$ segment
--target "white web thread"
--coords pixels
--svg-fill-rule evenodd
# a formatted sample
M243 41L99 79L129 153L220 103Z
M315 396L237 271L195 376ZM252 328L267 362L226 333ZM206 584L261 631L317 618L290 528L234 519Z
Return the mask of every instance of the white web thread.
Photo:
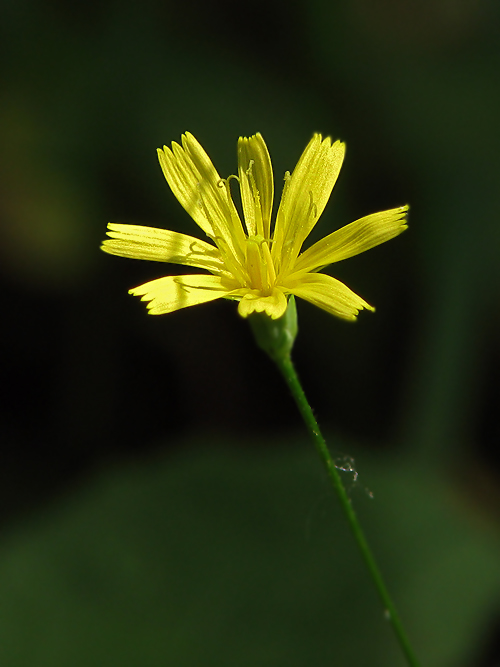
M335 458L334 463L336 469L342 472L352 474L351 478L346 486L346 490L349 496L351 495L351 491L359 486L359 474L355 466L355 461L353 457L347 455L343 455ZM372 491L366 487L363 487L365 492L370 499L374 499L374 495Z

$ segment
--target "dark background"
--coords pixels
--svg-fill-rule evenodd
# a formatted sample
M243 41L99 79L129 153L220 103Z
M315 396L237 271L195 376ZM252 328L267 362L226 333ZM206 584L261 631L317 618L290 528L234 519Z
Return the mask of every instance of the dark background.
M190 643L179 646L151 628L149 639L133 634L138 620L116 622L115 640L98 639L80 618L49 640L45 627L26 623L26 609L80 610L82 603L61 574L64 602L55 602L43 568L26 585L32 562L68 505L96 503L96 493L122 472L131 483L165 469L155 502L163 504L178 482L181 495L194 479L213 479L205 499L209 506L219 491L225 498L202 521L208 536L193 569L205 565L216 530L210 523L232 508L240 532L254 533L248 497L266 512L289 456L312 455L293 405L274 368L253 343L247 323L238 317L234 302L216 302L157 318L147 317L144 305L126 294L129 288L176 270L169 266L110 257L98 251L108 220L163 227L197 235L197 228L173 197L157 163L155 149L191 131L204 146L222 176L235 173L237 136L262 132L272 156L278 196L283 172L292 169L314 130L346 141L348 151L341 175L313 239L369 213L410 203L409 231L390 243L328 269L378 309L349 325L299 301L299 334L294 352L296 364L319 421L340 453L355 454L359 465L416 481L407 511L416 513L437 492L429 518L450 505L458 518L456 533L467 545L483 545L474 556L459 557L447 589L438 594L452 610L463 605L468 618L447 616L432 596L422 601L420 616L412 593L399 592L398 571L416 573L426 546L411 533L406 539L395 524L386 540L413 546L387 567L424 665L498 665L500 654L493 637L500 610L500 568L484 566L498 558L499 466L498 448L500 151L500 11L496 3L483 0L298 2L127 2L75 3L23 1L0 4L0 268L3 298L0 423L0 522L6 559L0 585L7 609L19 609L5 631L17 640L6 648L1 665L76 665L75 657L61 645L78 646L73 629L87 627L90 660L103 665L108 649L118 664L148 665L144 645L159 648L150 664L212 664L207 653L188 658ZM422 519L422 539L429 539L429 573L422 575L422 589L434 590L457 547L452 538L440 540L442 560L431 551L443 529L428 530ZM280 629L259 642L263 652L252 657L258 664L303 665L300 653L280 654ZM224 658L222 628L214 664L246 665L242 657L256 611L242 625L249 630ZM242 499L229 483L261 461L264 478ZM79 583L83 567L100 559L101 539L83 559L78 549L62 559ZM349 631L332 625L333 643L346 646L345 664L364 664L363 657L348 653ZM229 535L213 545L215 577L237 537ZM22 540L26 557L15 586L6 562ZM207 621L218 602L205 605L200 604L198 636L219 636ZM388 656L372 637L366 664L402 664ZM484 595L473 602L462 594L479 570L484 576ZM127 575L128 608L135 609L144 581ZM199 511L177 496L179 526L187 526ZM125 633L138 652L127 664L115 656ZM315 481L301 511L308 512L328 492ZM149 569L159 550L151 548L135 560L135 575ZM442 623L431 642L423 619L432 607ZM161 540L165 515L161 513L142 543ZM96 535L69 512L67 521L76 536ZM347 595L325 606L359 609L359 597ZM295 510L280 496L284 508L270 532L275 538L283 519ZM408 482L392 489L387 506L397 508ZM316 664L330 664L328 641L322 654L304 653ZM290 463L289 495L299 483ZM231 611L235 588L230 586L224 599ZM354 558L350 576L360 578L361 566ZM164 618L149 597L152 619ZM377 514L377 492L367 515ZM304 538L301 521L293 546ZM46 557L49 571L60 556ZM18 646L34 647L28 658ZM361 623L355 636L367 636Z

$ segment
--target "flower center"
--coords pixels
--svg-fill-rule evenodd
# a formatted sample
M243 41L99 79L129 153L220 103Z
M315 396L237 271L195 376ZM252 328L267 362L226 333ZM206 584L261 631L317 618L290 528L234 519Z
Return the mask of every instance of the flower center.
M276 275L268 243L261 234L255 236L251 236L246 239L246 266L249 278L249 282L248 286L252 289L258 289L264 297L271 294L276 279Z

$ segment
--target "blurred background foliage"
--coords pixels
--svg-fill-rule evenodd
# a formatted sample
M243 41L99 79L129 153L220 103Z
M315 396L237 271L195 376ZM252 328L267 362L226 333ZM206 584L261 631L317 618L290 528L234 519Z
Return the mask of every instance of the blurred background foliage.
M284 171L292 169L314 130L347 141L346 163L313 239L371 212L410 203L410 230L403 236L330 270L378 309L350 326L300 301L295 361L319 420L340 453L356 454L361 481L351 490L424 665L488 667L499 664L500 589L498 407L499 340L500 108L500 6L492 0L334 0L258 1L250 5L196 0L75 3L3 0L0 27L0 267L3 289L0 425L0 637L1 666L156 665L398 665L402 663L299 420L275 370L255 346L232 302L218 302L157 318L146 318L144 305L127 295L128 288L173 271L172 267L109 257L98 251L108 220L151 225L196 234L194 224L172 196L157 163L155 149L189 130L199 139L224 177L236 171L236 137L261 131L270 147L278 187Z

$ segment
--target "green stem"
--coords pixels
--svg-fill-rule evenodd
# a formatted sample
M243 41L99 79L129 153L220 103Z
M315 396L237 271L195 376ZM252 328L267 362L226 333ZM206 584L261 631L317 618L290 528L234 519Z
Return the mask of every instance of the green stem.
M301 385L290 355L275 356L274 360L283 376L293 396L306 425L311 434L318 453L325 466L362 556L388 616L397 639L409 665L413 667L418 667L418 663L396 610L382 577L347 494L339 473L335 465Z

